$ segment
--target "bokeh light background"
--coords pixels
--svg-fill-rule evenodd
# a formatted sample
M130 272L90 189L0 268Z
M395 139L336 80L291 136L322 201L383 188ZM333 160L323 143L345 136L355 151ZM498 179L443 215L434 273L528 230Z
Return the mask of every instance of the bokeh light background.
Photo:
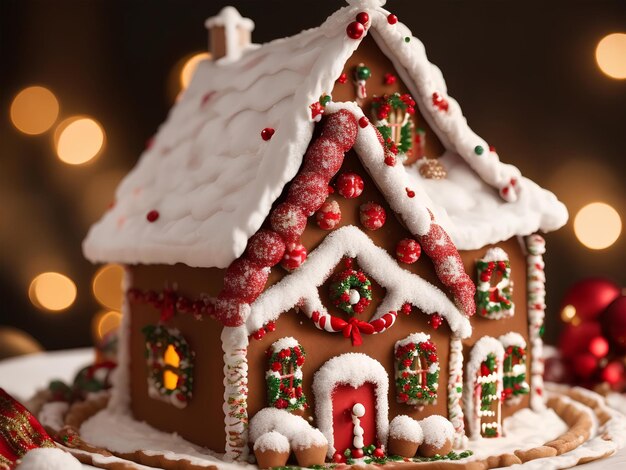
M89 2L68 1L1 0L0 5L0 164L0 340L14 328L26 331L47 349L87 346L119 324L121 266L94 266L82 258L81 242L89 226L98 219L113 198L114 188L133 164L189 80L197 61L207 59L204 20L230 2L256 22L253 41L263 42L318 25L344 2L340 1L149 1L93 0ZM504 161L517 165L525 175L555 192L571 211L569 226L548 236L548 339L557 336L560 296L571 283L583 277L603 274L625 285L626 245L623 227L626 211L626 4L621 0L531 2L388 0L387 5L424 43L430 59L442 69L451 94L460 102L472 127L498 148Z

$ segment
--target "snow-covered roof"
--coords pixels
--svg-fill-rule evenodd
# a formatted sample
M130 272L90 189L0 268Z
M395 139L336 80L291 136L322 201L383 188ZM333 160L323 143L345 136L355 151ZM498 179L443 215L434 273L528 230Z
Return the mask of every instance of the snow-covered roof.
M439 160L446 169L447 177L441 180L425 179L420 176L417 164L407 168L411 181L420 185L428 195L432 203L431 208L437 220L446 230L459 250L479 249L489 244L494 244L516 235L525 236L538 231L549 232L560 228L567 222L568 212L564 205L557 200L556 196L525 177L520 177L516 183L519 189L517 201L507 202L500 197L497 192L480 178L459 155L453 152L448 152Z
M309 108L322 94L331 92L346 62L369 31L383 51L392 61L417 102L421 112L446 147L460 156L489 190L511 200L525 200L510 183L521 178L517 168L501 163L497 154L489 151L477 158L475 148L489 149L488 144L469 129L458 104L448 96L441 72L426 57L423 46L403 24L388 21L389 12L382 8L384 0L348 0L349 5L336 12L321 26L287 38L243 50L240 59L235 61L201 62L190 85L134 168L117 188L115 204L90 231L84 243L84 254L94 262L152 263L181 264L203 267L225 267L244 252L249 237L258 230L287 183L296 175L313 132L314 125ZM529 233L539 228L545 230L556 229L566 221L566 212L555 198L544 197L540 211L534 203L528 206L531 213L510 229L514 232ZM485 218L485 231L473 230L472 242L485 244L493 241L501 221L494 215L488 227L488 213L481 213ZM370 21L363 36L358 41L347 36L346 27L360 11L368 12ZM471 230L470 225L454 228L451 223L448 227L460 248L465 248L463 230ZM561 215L551 219L551 223L523 225L533 216L542 219L548 209ZM264 128L276 129L273 137L267 142L260 137ZM435 94L448 103L444 112L433 102ZM418 181L415 186L428 188L436 182ZM522 189L533 184L525 179Z

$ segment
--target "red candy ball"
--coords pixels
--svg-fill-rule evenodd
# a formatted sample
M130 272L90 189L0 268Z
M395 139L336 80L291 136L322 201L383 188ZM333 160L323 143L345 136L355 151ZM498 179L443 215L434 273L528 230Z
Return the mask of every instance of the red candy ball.
M276 131L272 128L264 128L261 132L261 136L263 140L267 141L271 139L275 132Z
M285 202L278 205L272 212L270 218L270 222L272 229L282 237L284 241L288 241L290 242L297 241L306 227L307 217L303 211L297 206L289 202Z
M373 202L369 202L360 206L360 220L364 227L370 230L376 230L382 227L386 220L386 213L383 207Z
M222 294L226 297L240 300L245 303L250 303L256 299L263 290L267 281L269 271L260 267L251 261L245 258L241 258L234 261L228 268L224 277L224 284Z
M279 234L269 230L261 229L254 235L249 240L246 253L249 260L263 267L272 267L279 263L284 254L285 248L285 244Z
M304 160L304 171L317 173L328 180L334 176L340 169L344 159L344 152L340 146L336 141L325 138L319 138L310 146L305 155Z
M358 130L358 124L354 115L350 112L346 110L341 110L328 116L325 123L321 134L323 138L332 140L336 142L344 152L349 150L354 144Z
M614 346L622 351L626 351L626 296L620 296L610 304L601 317L604 333Z
M369 21L369 17L368 13L364 12L359 12L356 17L356 21L362 24L362 25L366 25Z
M292 182L288 192L287 201L301 208L305 214L311 214L318 210L327 198L328 194L328 181L319 174L311 172L304 172L297 175Z
M397 16L393 14L389 14L387 18L388 22L388 23L392 25L397 23L398 21L398 20Z
M357 21L354 21L349 24L346 29L346 32L348 36L349 37L356 40L361 38L363 35L365 31L364 25Z
M354 173L341 173L337 179L336 183L336 187L339 194L345 198L350 199L358 197L362 194L364 187L364 183L362 178L358 174Z
M562 307L569 305L573 306L576 310L576 317L583 321L595 320L620 294L620 287L610 280L599 278L590 278L575 283L566 293L563 300Z
M341 220L341 211L339 205L336 201L326 201L322 206L316 213L316 222L319 227L324 230L331 230L337 227Z
M359 119L358 123L360 128L366 128L369 124L369 119L365 116L364 116Z
M384 76L384 84L388 85L392 85L396 83L397 79L396 76L390 73L386 73Z
M160 215L158 211L156 210L152 210L147 213L146 218L150 223L154 222L158 219Z
M406 238L402 240L397 244L396 249L396 256L398 260L404 263L409 264L415 263L419 258L421 254L421 247L418 242L413 239Z
M285 253L282 261L281 262L281 266L285 269L290 272L296 269L303 264L307 257L307 249L301 244L291 243L287 245Z
M573 368L572 372L578 377L584 380L589 380L595 372L597 368L598 362L596 357L589 353L583 353L573 357L572 364Z
M364 453L362 449L354 449L352 452L352 457L356 458L360 458L363 457Z

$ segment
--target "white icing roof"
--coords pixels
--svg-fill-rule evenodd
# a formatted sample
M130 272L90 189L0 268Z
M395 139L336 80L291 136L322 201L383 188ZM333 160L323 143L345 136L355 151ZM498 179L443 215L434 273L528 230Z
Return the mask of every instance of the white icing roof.
M538 231L550 232L562 227L567 221L568 215L567 210L563 204L559 202L554 194L540 187L529 179L522 177L518 179L519 195L515 202L507 202L500 197L497 192L476 174L463 159L454 153L449 152L439 159L447 171L447 178L442 180L424 179L419 175L417 166L410 166L407 170L412 180L423 188L432 202L432 209L438 221L450 236L459 250L479 249L486 245L506 240L517 235L526 236Z
M321 27L305 31L295 36L244 50L239 61L201 62L190 85L156 135L153 145L142 154L138 163L117 189L115 205L90 231L84 243L85 256L95 262L187 264L202 267L225 267L244 252L248 238L258 230L284 187L296 174L313 132L309 106L332 89L346 62L361 42L346 36L346 27L360 11L367 11L371 17L368 31L394 63L425 116L446 147L460 155L480 176L475 179L484 185L486 198L491 196L488 185L500 190L510 184L511 178L519 178L519 171L513 166L502 164L494 151L477 158L473 150L478 144L487 150L488 144L469 129L457 103L447 95L441 72L427 60L423 46L401 22L390 26L382 0L349 0L350 5L333 14ZM483 228L478 229L458 215L440 201L439 213L448 212L450 224L444 224L461 249L506 239L512 234L528 234L538 229L552 230L564 224L567 217L564 207L553 197L544 196L540 204L526 204L520 195L521 206L528 206L528 214L511 223L508 233L499 233L501 222L494 214L477 211L484 220ZM436 91L450 103L447 113L439 112L432 102L432 96ZM277 130L270 141L263 141L259 133L268 126ZM150 224L145 217L152 210L158 211L159 219ZM527 179L523 186L542 191ZM428 187L436 182L421 181L415 185ZM515 199L518 193L510 191L509 199ZM437 191L429 190L432 200ZM458 198L454 204L466 204ZM544 217L549 210L554 216Z

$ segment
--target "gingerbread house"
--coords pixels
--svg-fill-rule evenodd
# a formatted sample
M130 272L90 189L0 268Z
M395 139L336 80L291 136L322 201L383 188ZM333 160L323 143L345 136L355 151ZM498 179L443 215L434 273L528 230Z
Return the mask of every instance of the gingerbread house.
M427 60L422 43L378 0L352 0L318 27L262 45L248 43L253 24L230 6L208 21L213 59L200 63L192 81L136 165L118 188L114 205L90 231L83 249L92 262L114 262L126 265L124 308L118 367L109 408L238 460L247 458L251 444L248 421L268 407L303 416L327 438L329 458L348 449L386 443L391 419L402 414L419 420L431 415L444 415L453 425L457 446L466 438L499 437L503 418L524 407L543 408L541 351L544 310L544 241L539 233L558 229L567 221L567 211L554 195L522 176L516 167L503 163L494 147L470 129L458 103L448 93L441 71ZM361 440L354 440L357 421Z

